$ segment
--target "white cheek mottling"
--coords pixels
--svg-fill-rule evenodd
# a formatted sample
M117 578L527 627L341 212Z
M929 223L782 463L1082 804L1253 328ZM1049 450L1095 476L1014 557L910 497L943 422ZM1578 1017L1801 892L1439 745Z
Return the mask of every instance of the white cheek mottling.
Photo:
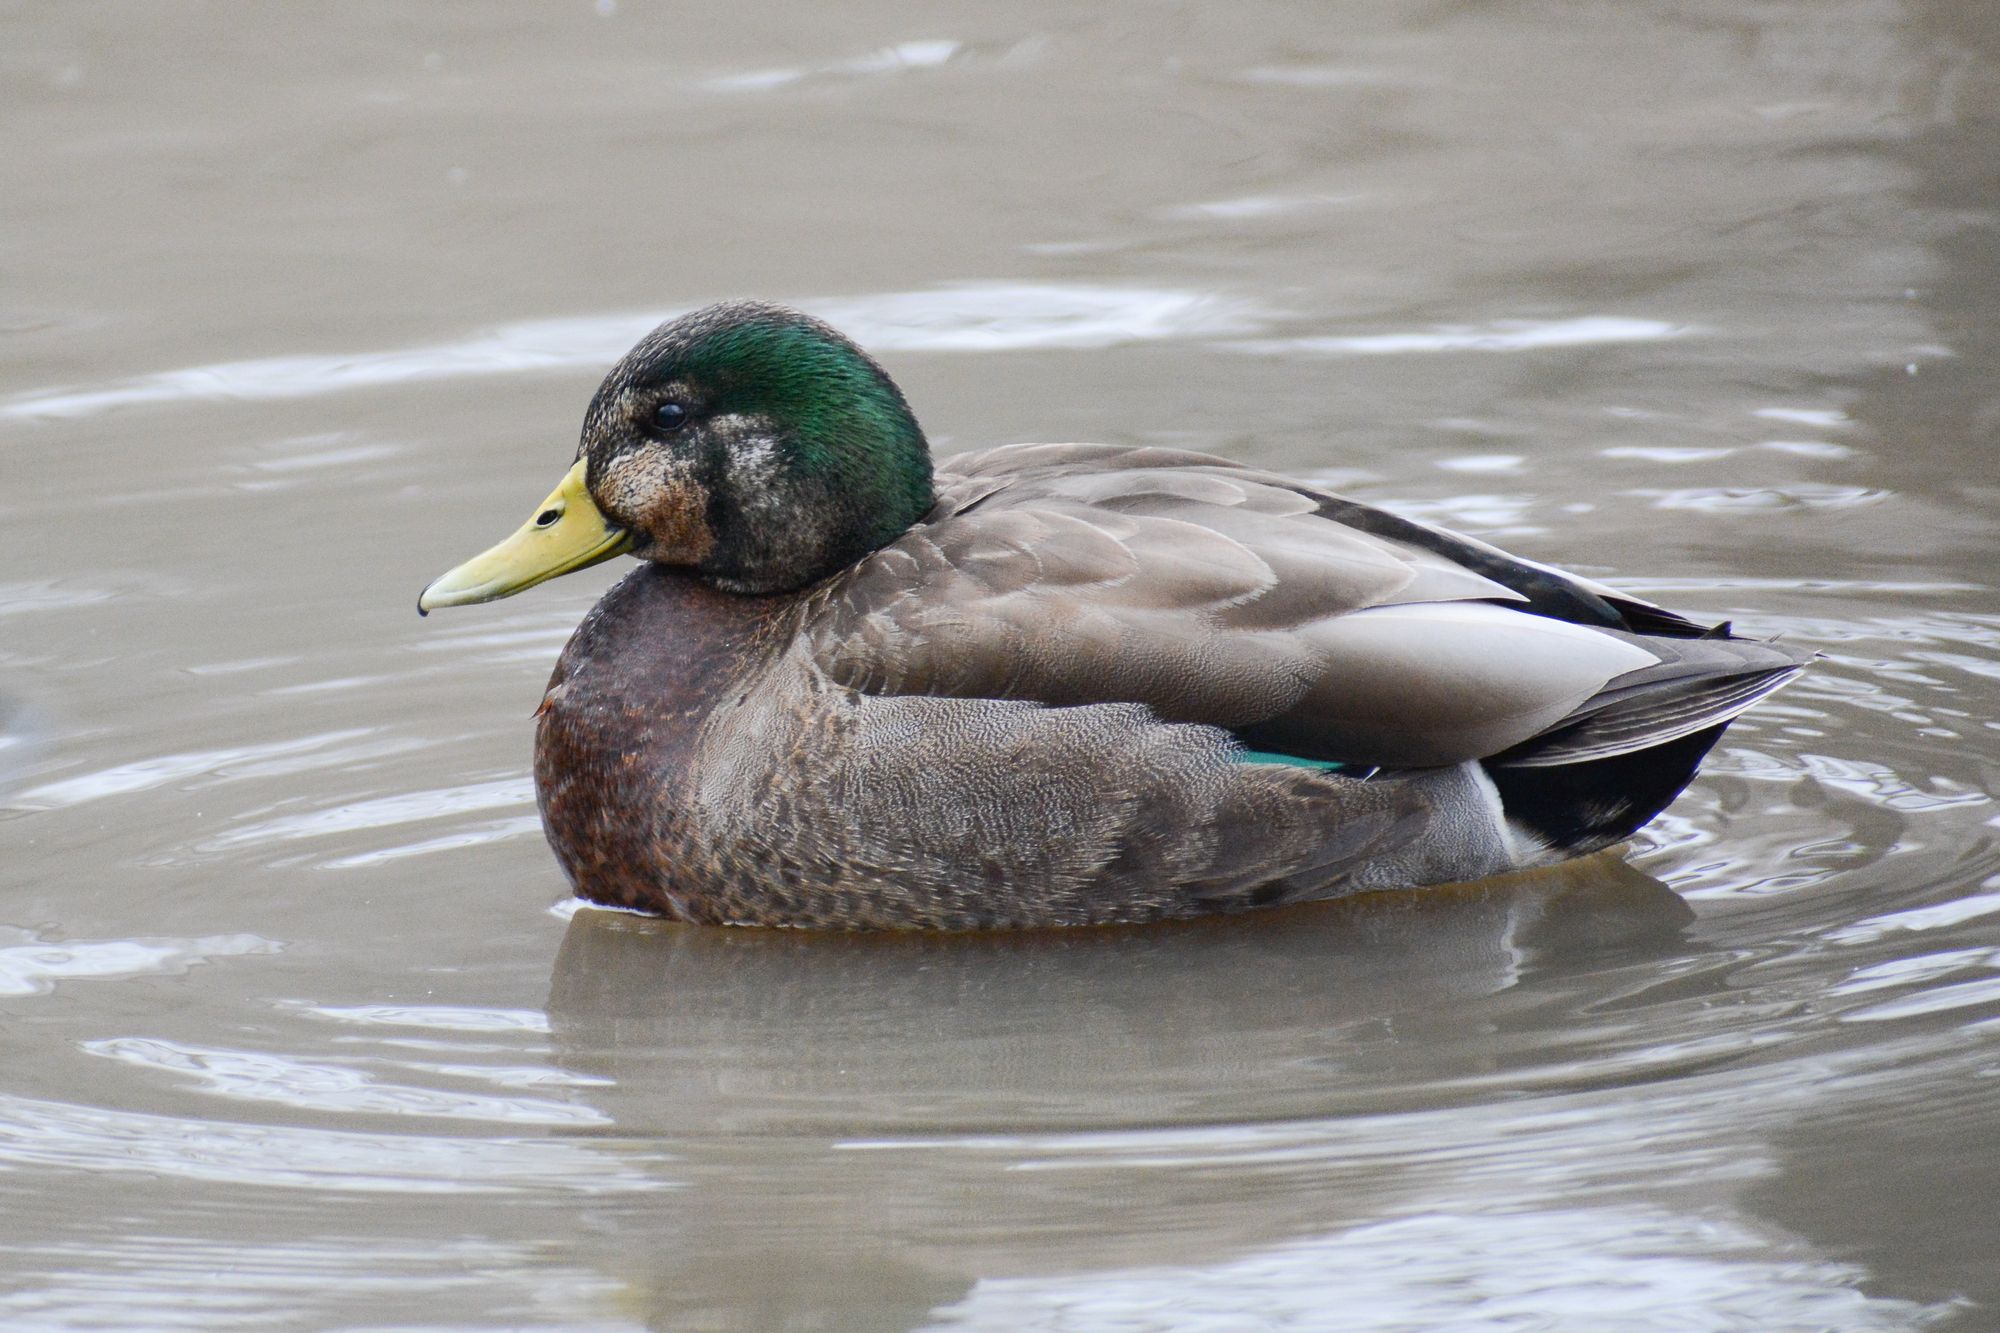
M765 486L776 480L780 469L779 451L772 424L761 416L745 414L728 414L714 418L713 429L729 442L729 467L740 489Z
M777 447L773 441L761 440L736 450L733 460L737 471L747 479L762 483L768 482L774 478L778 467Z

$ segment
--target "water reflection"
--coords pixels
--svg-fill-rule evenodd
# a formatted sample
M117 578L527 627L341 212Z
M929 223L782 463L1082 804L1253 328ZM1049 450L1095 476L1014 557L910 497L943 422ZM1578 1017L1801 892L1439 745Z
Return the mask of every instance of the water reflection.
M825 937L787 932L707 930L618 913L578 911L557 960L548 1007L564 1064L616 1080L616 1089L593 1094L623 1127L712 1135L821 1131L879 1134L894 1130L1152 1125L1269 1116L1436 1097L1436 1086L1408 1079L1410 1060L1419 1058L1433 1077L1486 1070L1497 1053L1489 1032L1467 1031L1454 1006L1506 990L1536 961L1574 967L1648 957L1679 947L1690 909L1660 882L1613 857L1440 893L1375 895L1250 919L1151 930L923 938Z
M605 1264L657 1328L689 1327L749 1304L763 1328L802 1318L822 1326L915 1327L962 1299L1019 1310L1023 1296L975 1292L976 1275L1062 1270L1073 1237L1091 1234L1096 1261L1201 1262L1292 1237L1346 1211L1323 1191L1291 1189L1291 1166L1211 1194L1198 1181L1202 1153L1256 1157L1292 1134L1286 1126L1332 1113L1403 1112L1452 1100L1417 1071L1490 1072L1497 1015L1476 1008L1532 971L1617 969L1686 948L1687 906L1657 881L1612 856L1444 893L1375 895L1245 920L1142 930L904 939L711 930L585 908L572 918L553 972L548 1008L558 1060L601 1085L578 1090L626 1135L670 1138L684 1190L628 1212ZM1356 1200L1403 1193L1394 1168L1380 1160L1360 1166ZM755 1274L713 1256L759 1254ZM1154 1156L1165 1169L1137 1181L1126 1173ZM1306 1147L1302 1160L1326 1166L1324 1150ZM1152 1144L1162 1130L1193 1140ZM1007 1325L959 1311L979 1327Z
M1370 896L1255 920L1147 931L898 940L710 930L584 909L572 919L552 979L549 1012L557 1057L622 1134L674 1143L673 1192L628 1200L598 1267L647 1327L1154 1328L1211 1318L1314 1327L1335 1307L1371 1330L1479 1326L1508 1312L1615 1322L1620 1328L1899 1329L1930 1326L1953 1308L1862 1294L1866 1269L1828 1257L1741 1208L1741 1184L1771 1170L1763 1137L1822 1091L1740 1063L1798 1023L1794 1004L1743 1003L1755 1031L1722 1031L1710 1018L1740 957L1704 957L1681 899L1615 857L1583 864L1442 894ZM1881 1087L1880 1063L1833 1058L1818 1077ZM1632 1086L1660 1078L1682 1084L1634 1109ZM1653 1172L1680 1182L1672 1201L1646 1193Z

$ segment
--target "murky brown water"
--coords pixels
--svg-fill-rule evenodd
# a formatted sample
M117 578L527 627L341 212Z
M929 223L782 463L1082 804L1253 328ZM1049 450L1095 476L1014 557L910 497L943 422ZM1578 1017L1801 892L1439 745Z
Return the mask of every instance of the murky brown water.
M0 1323L10 1328L785 1329L2000 1329L2000 723L2000 355L2000 12L1984 0L1669 0L1645 6L1368 0L1335 6L865 8L795 4L671 15L588 3L322 7L8 6L0 49ZM1311 476L1828 655L1813 676L1743 722L1633 859L1474 892L1367 901L1231 924L1095 936L888 941L713 933L567 908L529 796L529 717L554 654L611 570L426 623L410 607L420 583L511 525L561 470L600 369L661 312L739 293L804 303L881 352L942 448L1078 437L1191 445Z

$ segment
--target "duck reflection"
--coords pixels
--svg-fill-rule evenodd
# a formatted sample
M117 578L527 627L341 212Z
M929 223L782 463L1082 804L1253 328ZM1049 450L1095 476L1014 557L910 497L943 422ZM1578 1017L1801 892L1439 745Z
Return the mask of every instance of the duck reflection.
M699 927L586 909L573 918L557 961L548 1008L560 1061L595 1084L581 1091L616 1123L612 1135L664 1147L663 1190L629 1198L599 1214L597 1263L623 1286L621 1306L655 1328L916 1327L983 1277L1059 1272L1075 1264L1204 1262L1365 1217L1411 1188L1400 1160L1317 1149L1252 1169L1204 1167L1184 1145L1162 1145L1142 1132L1168 1128L1227 1141L1271 1126L1432 1107L1448 1083L1549 1054L1549 1004L1575 1004L1572 980L1687 948L1681 932L1693 914L1666 886L1612 856L1475 885L1364 897L1259 916L1129 930L945 936L846 936Z
M574 916L557 960L548 1007L565 1064L611 1081L598 1098L622 1126L718 1134L796 1131L852 1134L1143 1125L1358 1109L1350 1098L1451 1074L1433 1043L1476 1034L1486 1052L1458 1051L1476 1067L1490 1057L1495 1011L1469 1030L1458 1005L1509 990L1528 969L1560 970L1675 945L1692 912L1664 885L1619 858L1604 857L1462 887L1364 896L1251 917L1132 929L925 936L839 935L700 927L587 909Z

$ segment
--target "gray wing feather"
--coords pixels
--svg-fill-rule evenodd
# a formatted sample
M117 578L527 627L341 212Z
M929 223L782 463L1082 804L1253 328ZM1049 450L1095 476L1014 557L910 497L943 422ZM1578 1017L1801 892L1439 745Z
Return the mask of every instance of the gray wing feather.
M1224 727L1263 749L1392 766L1452 765L1518 747L1577 715L1614 684L1630 694L1579 747L1645 746L1649 710L1634 703L1649 672L1670 660L1648 638L1528 611L1572 603L1611 620L1610 590L1251 468L1181 451L1096 445L1020 445L958 456L940 465L940 499L927 520L829 585L809 638L814 659L833 681L868 694L1031 700L1050 705L1141 702L1163 719ZM1681 681L1679 702L1652 712L1662 737L1750 705L1756 692L1700 691ZM1791 654L1729 666L1730 671L1790 664ZM1695 662L1685 676L1724 669Z

